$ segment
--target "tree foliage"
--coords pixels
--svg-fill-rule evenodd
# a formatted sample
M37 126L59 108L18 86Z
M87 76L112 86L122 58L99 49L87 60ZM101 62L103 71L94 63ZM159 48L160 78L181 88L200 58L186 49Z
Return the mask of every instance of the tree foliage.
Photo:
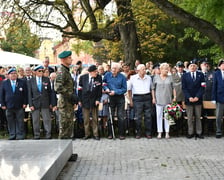
M112 19L108 18L107 22L103 24L99 22L99 14L101 14L106 6L112 0L102 0L88 1L90 0L74 1L58 0L54 1L46 0L34 0L30 1L26 0L4 0L1 5L4 9L4 5L10 6L14 14L22 17L27 18L41 27L57 29L62 32L64 36L97 42L103 40L107 40L113 42L121 41L121 45L125 61L128 61L133 63L136 58L141 58L141 52L144 59L157 58L164 58L167 48L163 47L170 42L172 42L175 48L183 42L194 42L191 37L187 37L184 39L175 39L172 35L158 28L161 27L161 22L157 21L160 18L167 18L154 8L150 9L151 7L147 1L154 4L170 17L175 19L183 23L187 26L196 29L195 34L200 31L199 40L196 44L200 48L204 41L205 49L212 45L208 38L215 44L213 47L219 47L223 52L224 48L223 13L222 9L223 5L223 2L218 0L200 0L196 1L190 0L148 0L142 1L132 0L114 0L117 7L117 19ZM201 49L198 51L202 54L207 52ZM139 2L146 6L140 9L140 5ZM148 17L148 20L143 20L143 16ZM190 29L183 31L187 33L191 31ZM147 9L151 13L147 15ZM141 31L142 27L147 28ZM171 23L175 21L169 20ZM138 20L139 24L135 24ZM196 40L196 36L192 38ZM176 33L179 37L180 34ZM162 24L166 24L164 21Z
M168 40L173 37L172 34L166 34L164 30L158 28L159 23L163 20L167 20L168 18L165 14L158 9L155 5L145 0L134 0L136 1L132 1L132 6L136 22L138 36L140 41L141 50L142 58L146 62L150 60L156 60L161 59L163 58L165 54L163 45L166 45Z
M1 48L6 51L14 52L18 53L23 54L34 57L35 53L33 52L36 50L40 47L40 41L38 36L32 33L31 34L30 28L28 23L25 23L21 24L21 20L17 19L18 20L13 21L5 31L6 37L6 39L3 39L1 42Z
M213 55L213 60L215 57L219 57L223 56L224 48L224 37L222 11L223 3L218 0L203 0L205 1L200 0L196 1L190 0L172 0L172 2L167 0L149 0L153 3L169 16L174 18L180 21L189 27L193 28L196 35L193 39L197 40L197 37L201 37L198 39L203 39L204 43L206 42L206 46L209 47L208 44L210 44L212 51L210 51ZM202 54L208 52L208 48L207 50L199 50L198 52ZM189 35L188 31L192 33L192 29L188 29L184 31ZM216 45L211 46L211 41ZM209 39L210 41L205 41ZM219 53L217 54L214 53Z

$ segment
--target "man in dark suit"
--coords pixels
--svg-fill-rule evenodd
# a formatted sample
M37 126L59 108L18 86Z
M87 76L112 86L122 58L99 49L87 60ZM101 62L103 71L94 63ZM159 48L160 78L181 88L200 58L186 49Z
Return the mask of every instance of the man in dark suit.
M205 83L204 76L202 72L197 71L197 65L195 61L191 61L188 66L189 72L183 74L182 79L182 89L184 93L185 99L186 109L188 121L188 136L186 137L190 138L194 137L194 131L193 116L194 114L196 125L196 136L201 139L203 139L202 132L201 117L202 99L204 91L204 87Z
M6 110L6 117L8 122L9 140L20 139L24 139L24 121L23 123L24 117L24 113L23 109L25 109L27 104L27 87L26 82L22 80L17 78L17 73L15 68L12 68L8 70L8 75L9 79L8 79L2 83L2 87L0 93L0 103L2 107L2 109Z
M214 74L214 78L212 90L212 99L216 105L216 138L221 138L222 136L222 123L223 119L224 105L224 59L220 59L218 64L219 68Z
M98 75L97 66L93 65L88 68L89 73L81 76L79 82L79 90L78 94L79 98L79 103L82 107L84 119L85 136L84 139L86 139L90 138L90 112L92 116L92 127L93 131L94 139L99 140L98 129L98 106L100 102L100 99L102 95L102 79L100 75Z
M49 73L50 74L55 71L54 70L51 66L49 66L50 61L48 56L46 56L44 62L43 60L43 65L44 69L48 69Z
M51 86L49 78L45 77L43 77L43 71L44 67L40 65L34 68L34 69L36 76L29 80L28 83L28 100L30 109L32 112L33 129L34 133L34 139L40 139L40 125L39 127L40 119L40 113L41 113L43 120L44 127L46 134L46 139L50 139L51 137L51 122L50 107L55 106L55 104L52 105L51 99L51 95L52 91L51 90Z

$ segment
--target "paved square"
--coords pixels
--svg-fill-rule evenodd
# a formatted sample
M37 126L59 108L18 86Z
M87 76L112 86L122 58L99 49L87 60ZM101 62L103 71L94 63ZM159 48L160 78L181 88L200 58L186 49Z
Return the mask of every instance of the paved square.
M145 180L143 179L162 180L178 180L188 179L186 180L224 179L224 139L217 139L214 137L205 137L205 139L188 139L184 137L174 137L168 140L164 139L158 140L155 138L151 139L142 138L138 140L130 137L122 141L118 139L114 140L109 140L104 138L99 141L96 141L92 139L86 140L76 139L78 140L73 141L73 153L78 153L78 160L75 162L69 162L60 174L58 180L63 179L94 180L126 180L124 179L133 180Z

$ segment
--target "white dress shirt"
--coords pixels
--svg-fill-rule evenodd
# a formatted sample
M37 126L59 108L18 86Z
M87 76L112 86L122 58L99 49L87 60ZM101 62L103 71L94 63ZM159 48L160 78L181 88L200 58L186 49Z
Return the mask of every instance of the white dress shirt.
M145 75L142 79L138 74L134 74L136 75L131 76L129 83L130 81L130 87L129 85L128 90L131 90L133 95L136 94L140 95L142 94L146 94L151 92L152 80L150 76L149 75Z

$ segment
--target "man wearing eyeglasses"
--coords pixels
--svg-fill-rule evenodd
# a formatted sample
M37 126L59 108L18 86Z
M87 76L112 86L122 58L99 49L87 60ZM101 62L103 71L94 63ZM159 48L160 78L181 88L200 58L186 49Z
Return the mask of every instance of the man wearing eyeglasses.
M51 86L49 78L45 77L43 77L43 71L44 67L40 65L34 68L35 76L28 81L28 99L29 105L32 115L33 127L34 139L40 139L40 125L39 127L40 121L40 115L42 115L44 127L46 133L45 135L46 139L51 139L51 124L50 107L52 107L56 105L52 103L51 95L52 91L51 90Z
M3 81L2 86L0 93L0 103L3 110L6 110L6 117L8 122L9 140L13 140L17 139L20 140L24 139L24 123L23 121L24 117L24 113L23 109L25 109L27 104L27 87L26 82L20 79L18 79L18 76L15 68L10 68L7 73L9 78L8 80Z

